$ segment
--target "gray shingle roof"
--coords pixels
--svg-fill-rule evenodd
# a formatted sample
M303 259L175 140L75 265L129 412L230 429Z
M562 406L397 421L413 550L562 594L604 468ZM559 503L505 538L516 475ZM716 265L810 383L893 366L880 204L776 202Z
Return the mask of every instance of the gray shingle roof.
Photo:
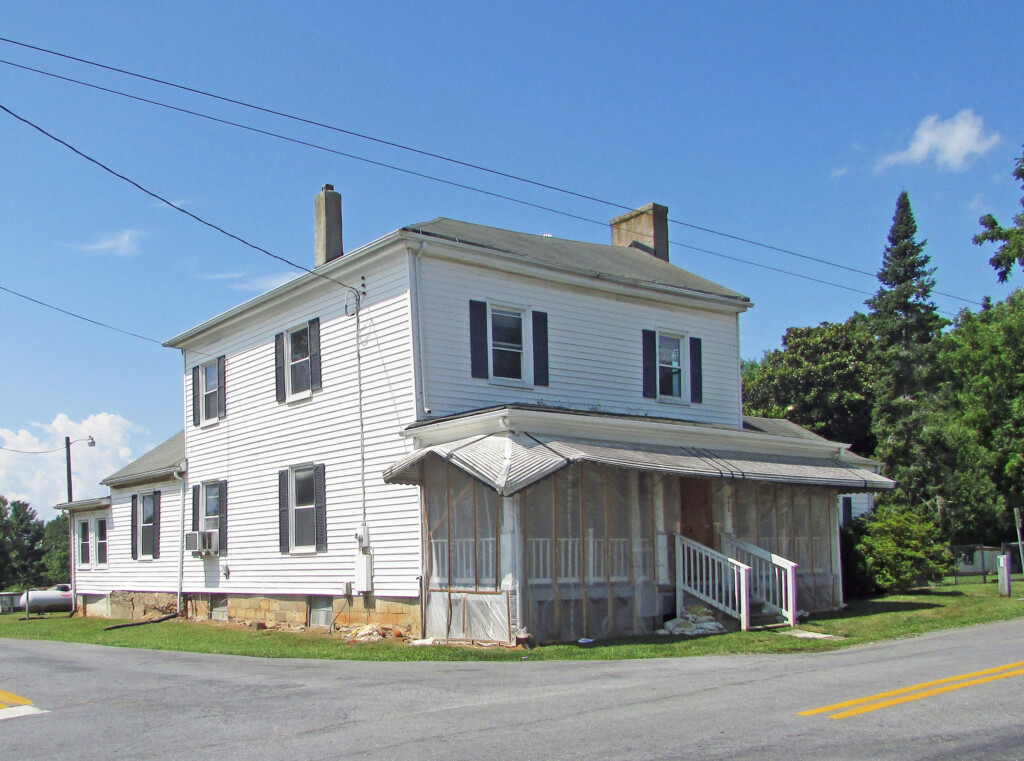
M532 260L539 263L563 267L645 283L662 285L749 303L749 298L639 250L626 247L589 243L506 230L440 217L431 221L402 228L406 231L482 247Z
M105 485L109 485L137 480L141 481L153 475L172 470L185 459L185 446L184 431L181 431L118 471L104 479L101 483Z

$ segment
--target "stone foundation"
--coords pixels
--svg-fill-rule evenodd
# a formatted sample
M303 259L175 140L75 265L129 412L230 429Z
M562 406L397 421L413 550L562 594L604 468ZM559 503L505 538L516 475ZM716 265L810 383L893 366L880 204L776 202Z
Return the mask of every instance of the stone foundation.
M377 624L384 628L400 629L405 637L420 638L420 604L417 598L378 597L371 595L333 596L333 621L335 626L348 628ZM272 596L227 594L228 621L246 624L263 624L269 627L304 627L308 625L310 596L304 595L280 595ZM79 596L79 612L83 615L135 620L155 617L176 611L176 595L171 593L148 593L124 591L114 591L101 600L93 596ZM205 620L210 618L210 595L203 593L184 594L183 605L190 620Z
M172 613L177 610L177 595L172 593L134 592L128 591L114 591L109 594L107 605L107 615L111 618L137 620L156 617ZM89 615L87 606L84 614Z

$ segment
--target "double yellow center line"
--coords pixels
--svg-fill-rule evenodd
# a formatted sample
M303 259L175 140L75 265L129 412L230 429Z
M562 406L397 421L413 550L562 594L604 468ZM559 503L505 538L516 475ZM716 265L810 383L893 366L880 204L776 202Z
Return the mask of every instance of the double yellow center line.
M800 712L799 716L811 716L820 714L831 713L829 719L841 719L963 688L1012 677L1024 675L1024 661L992 668L914 685L894 690Z

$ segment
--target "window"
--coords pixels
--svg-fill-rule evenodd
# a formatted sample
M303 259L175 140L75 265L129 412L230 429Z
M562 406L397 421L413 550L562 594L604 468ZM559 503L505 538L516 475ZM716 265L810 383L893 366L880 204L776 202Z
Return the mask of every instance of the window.
M79 567L89 567L91 564L91 541L90 524L89 520L81 520L78 525L79 531L79 552L78 563Z
M547 313L517 307L492 304L482 301L470 301L470 348L472 377L515 385L548 386L548 326Z
M95 528L94 532L96 550L95 555L95 562L97 566L105 566L107 563L107 549L108 545L107 534L107 518L94 518L94 524Z
M322 388L320 348L320 332L319 319L315 318L307 323L275 336L275 373L276 397L278 402L293 401L307 398Z
M703 403L702 366L702 338L644 329L642 333L643 377L643 397L672 401L688 401L692 404Z
M216 360L194 367L192 373L193 426L199 426L215 423L226 415L225 392L226 356L220 356Z
M682 338L675 336L658 335L658 395L678 398L682 396L682 380L683 370L681 348Z
M227 549L227 480L205 482L192 486L192 531L209 531L218 533L218 553L223 556Z
M159 559L160 499L160 491L132 495L132 559Z
M78 523L78 567L85 568L105 567L107 563L107 518L94 516L80 519Z
M283 554L324 552L327 548L325 483L325 467L321 464L306 464L279 471L279 519L280 549Z

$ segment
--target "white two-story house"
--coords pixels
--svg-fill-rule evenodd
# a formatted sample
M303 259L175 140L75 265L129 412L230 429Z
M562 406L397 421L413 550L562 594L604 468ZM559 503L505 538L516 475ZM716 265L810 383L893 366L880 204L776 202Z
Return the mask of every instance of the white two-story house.
M348 253L342 247L341 198L327 185L317 197L315 269L167 341L182 352L184 432L107 480L111 498L66 505L76 522L76 593L83 606L107 615L135 615L152 606L236 620L323 624L375 621L442 638L509 642L528 633L547 641L651 632L672 616L688 594L743 620L752 599L786 615L841 606L837 494L891 488L871 462L786 422L742 417L738 317L752 305L746 297L668 263L667 209L653 204L613 220L611 246L497 229L443 218L405 227Z

